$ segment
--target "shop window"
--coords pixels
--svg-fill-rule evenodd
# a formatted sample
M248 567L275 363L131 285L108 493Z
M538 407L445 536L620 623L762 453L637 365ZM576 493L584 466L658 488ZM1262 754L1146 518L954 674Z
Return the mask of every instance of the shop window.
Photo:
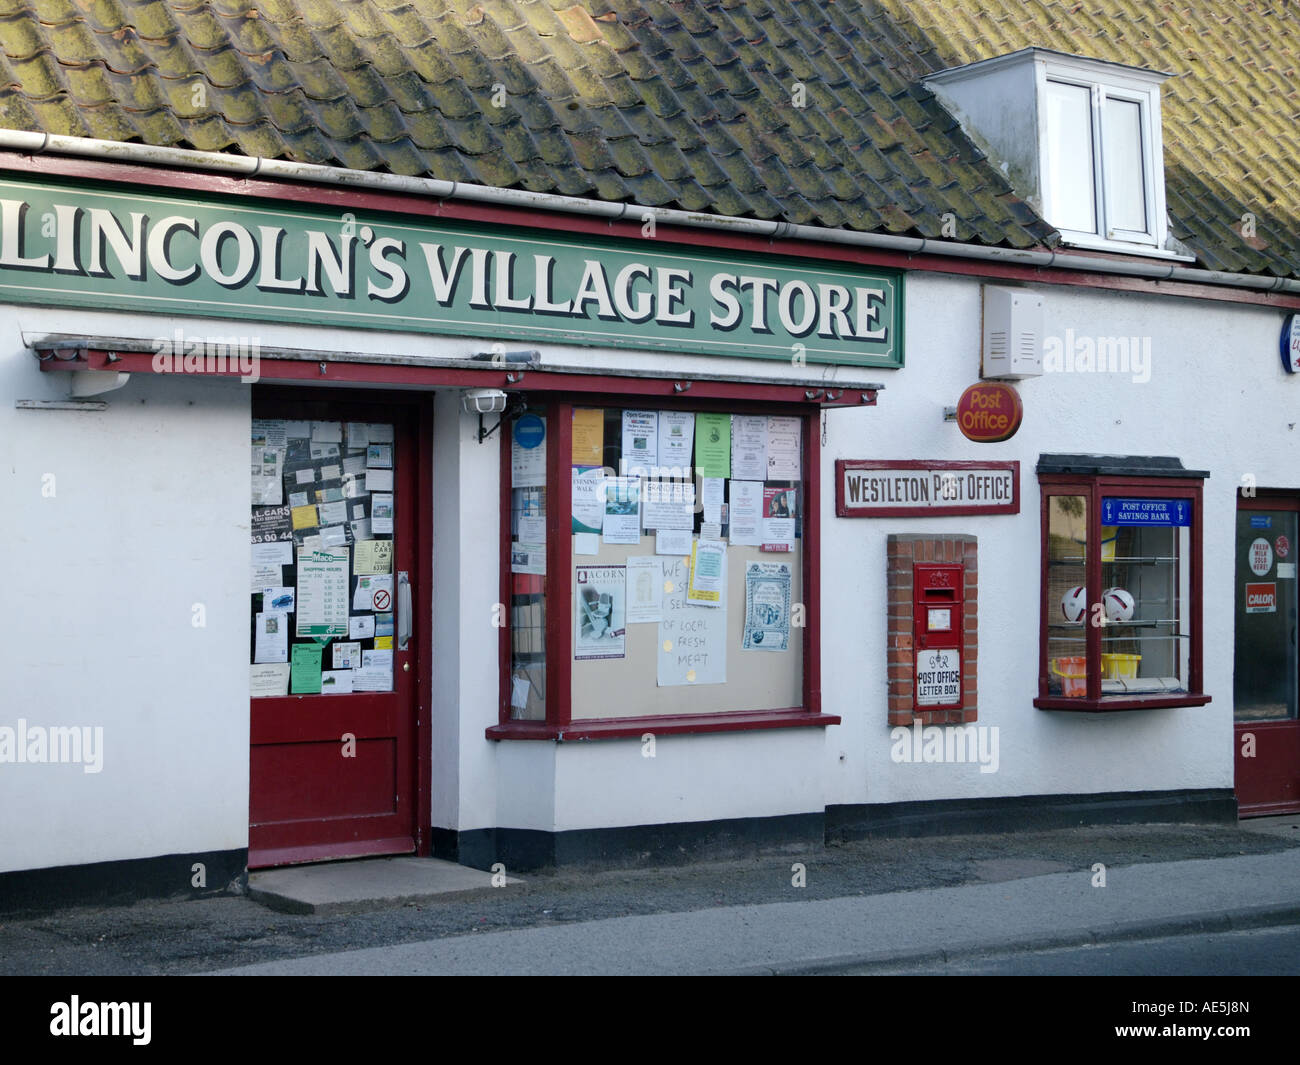
M509 506L509 525L503 524L503 584L509 597L509 635L503 641L502 719L492 738L635 734L642 724L655 731L694 731L707 716L717 728L831 723L818 717L816 686L806 674L811 606L806 595L816 522L808 522L811 418L740 405L705 408L594 401L536 403L511 420L503 447L503 506Z
M1039 694L1034 703L1042 709L1100 711L1198 705L1209 701L1202 688L1201 562L1202 474L1185 470L1175 459L1108 459L1096 456L1043 456L1038 468L1042 500L1042 588Z

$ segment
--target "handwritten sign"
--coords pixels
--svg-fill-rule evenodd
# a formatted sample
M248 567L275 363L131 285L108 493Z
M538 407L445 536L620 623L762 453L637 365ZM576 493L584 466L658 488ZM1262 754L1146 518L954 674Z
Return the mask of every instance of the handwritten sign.
M725 596L720 606L708 607L691 605L686 602L688 571L686 559L663 559L662 569L664 584L658 648L657 679L658 687L726 683L726 636L727 612Z

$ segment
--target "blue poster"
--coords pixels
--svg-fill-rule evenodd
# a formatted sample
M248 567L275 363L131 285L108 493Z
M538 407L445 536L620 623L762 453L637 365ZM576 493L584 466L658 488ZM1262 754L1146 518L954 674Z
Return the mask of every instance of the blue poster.
M1160 499L1113 497L1102 497L1102 526L1130 526L1134 525L1187 527L1191 525L1192 502L1185 499Z

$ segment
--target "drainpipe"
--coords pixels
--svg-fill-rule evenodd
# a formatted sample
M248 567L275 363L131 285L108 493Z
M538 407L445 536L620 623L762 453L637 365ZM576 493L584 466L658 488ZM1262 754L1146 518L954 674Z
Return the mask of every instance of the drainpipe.
M1037 250L1021 250L829 228L611 202L521 190L220 153L0 129L0 148L34 155L48 153L96 159L321 184L398 192L421 196L591 216L614 220L653 218L666 225L749 234L773 240L794 239L911 254L924 254L1034 267L1042 267L1245 288L1265 292L1300 294L1300 280L1188 268L1170 263L1125 261Z

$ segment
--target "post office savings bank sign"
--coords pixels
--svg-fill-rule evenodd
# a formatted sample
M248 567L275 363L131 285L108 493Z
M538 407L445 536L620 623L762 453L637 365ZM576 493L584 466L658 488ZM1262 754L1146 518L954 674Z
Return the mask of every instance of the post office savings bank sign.
M179 198L79 185L41 185L0 180L0 297L11 301L289 322L666 350L879 367L901 366L901 276L782 259L718 257L649 239L596 245L557 235L455 226L371 213L344 214L248 201Z

